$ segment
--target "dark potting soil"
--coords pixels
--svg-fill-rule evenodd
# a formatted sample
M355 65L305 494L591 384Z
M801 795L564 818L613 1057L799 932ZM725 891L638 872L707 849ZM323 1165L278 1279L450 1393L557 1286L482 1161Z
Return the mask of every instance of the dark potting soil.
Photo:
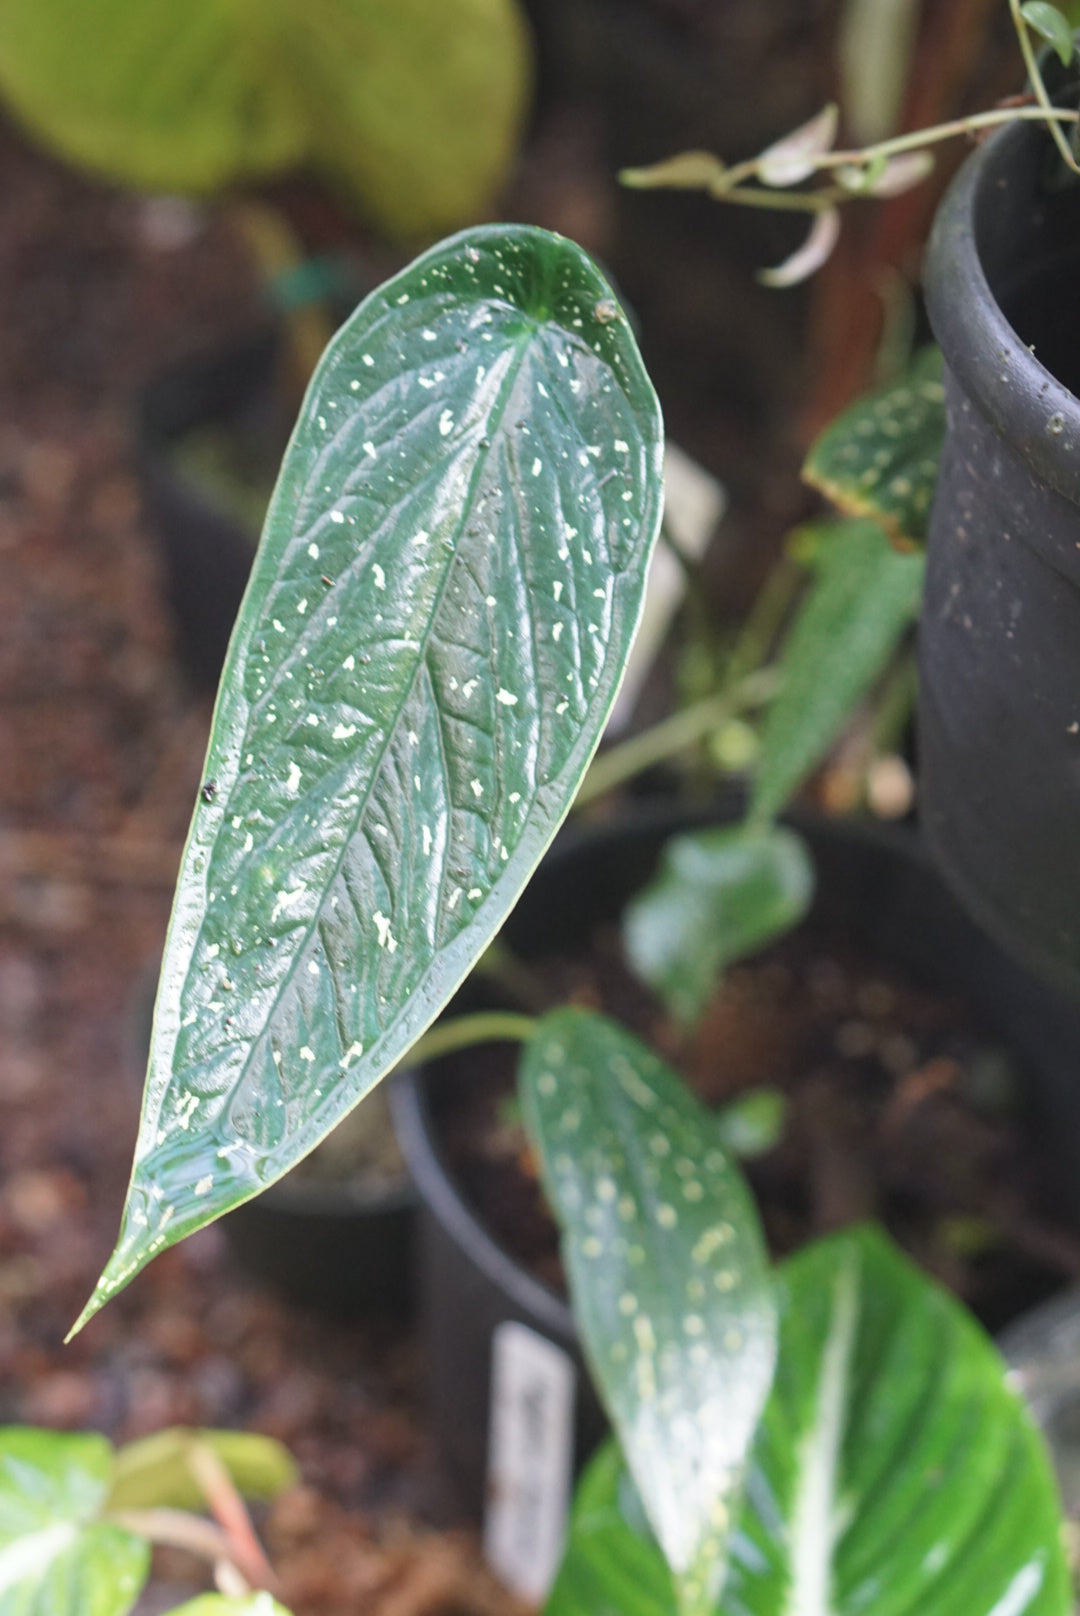
M670 1060L706 1104L717 1107L764 1086L785 1094L784 1126L773 1149L744 1165L757 1199L771 1250L779 1258L820 1235L862 1219L878 1219L921 1266L959 1295L993 1331L1080 1272L1080 1240L1053 1217L1039 1155L1026 1135L1021 1107L1024 1079L1005 1050L981 1033L968 1007L862 957L841 941L798 932L728 974L692 1037L684 1038L622 961L616 932L605 928L586 955L533 968L551 1003L570 1002L602 1011L622 1022ZM498 1241L552 1289L566 1293L556 1230L537 1179L536 1164L517 1113L514 1084L517 1050L509 1045L487 1045L445 1060L429 1092L443 1155L464 1196Z

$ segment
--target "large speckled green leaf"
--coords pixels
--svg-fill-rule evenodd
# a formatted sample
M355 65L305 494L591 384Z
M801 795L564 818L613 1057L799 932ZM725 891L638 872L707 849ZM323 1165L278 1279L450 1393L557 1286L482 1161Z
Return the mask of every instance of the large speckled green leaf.
M1068 1616L1072 1606L1056 1490L1043 1442L1005 1376L1005 1366L987 1336L955 1301L917 1271L878 1230L862 1228L820 1242L782 1265L780 1350L774 1386L758 1433L717 1616L1027 1616ZM598 1610L618 1610L622 1616L675 1616L675 1590L661 1553L648 1534L613 1447L597 1458L579 1489L566 1557L545 1616L594 1616Z
M209 1447L227 1470L236 1488L245 1498L272 1499L297 1480L296 1463L281 1443L257 1433L172 1427L125 1445L115 1453L107 1503L108 1511L165 1507L198 1511L206 1508L206 1494L196 1481L188 1458L193 1442Z
M112 1460L111 1445L101 1436L61 1433L25 1427L0 1428L0 1616L122 1616L133 1607L148 1575L150 1550L140 1538L99 1518L108 1489Z
M876 518L899 547L918 546L925 538L945 430L945 408L941 351L931 346L920 352L907 374L897 382L853 404L830 425L814 444L803 468L803 477L849 515Z
M660 512L662 432L658 406L626 322L593 263L570 242L527 227L488 227L442 243L364 302L330 346L313 380L282 469L221 682L202 791L183 858L159 991L142 1119L121 1238L89 1310L125 1283L152 1255L275 1181L313 1147L411 1047L492 939L567 811L614 700L638 618Z
M731 1515L737 1504L747 1453L771 1382L776 1344L776 1310L760 1224L746 1184L723 1145L715 1120L656 1056L617 1025L583 1011L564 1009L544 1016L526 1047L519 1075L524 1120L541 1156L545 1189L559 1222L575 1314L596 1380L634 1474L646 1511L675 1575L683 1616L710 1611L723 1575Z
M813 581L785 638L780 663L781 689L766 715L751 800L751 816L761 821L779 813L811 770L821 762L849 716L879 675L920 608L924 570L923 556L896 552L876 521L850 519L822 527Z
M751 823L677 836L666 845L659 874L624 911L622 929L627 958L637 973L659 993L673 1016L690 1025L703 1013L728 964L760 948L803 918L813 893L813 865L802 840L791 831L776 825Z
M510 161L525 104L529 73L527 37L516 0L265 0L184 0L5 0L0 9L0 92L31 131L65 157L124 183L156 190L203 192L310 160L336 178L372 221L395 234L432 233L468 222L488 207Z

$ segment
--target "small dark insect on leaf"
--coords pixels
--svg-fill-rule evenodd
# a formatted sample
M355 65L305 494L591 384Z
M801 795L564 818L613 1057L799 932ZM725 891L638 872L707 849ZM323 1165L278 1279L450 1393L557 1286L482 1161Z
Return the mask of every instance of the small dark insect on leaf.
M200 796L205 803L211 803L216 795L217 787L215 779L208 779L202 785L200 791Z

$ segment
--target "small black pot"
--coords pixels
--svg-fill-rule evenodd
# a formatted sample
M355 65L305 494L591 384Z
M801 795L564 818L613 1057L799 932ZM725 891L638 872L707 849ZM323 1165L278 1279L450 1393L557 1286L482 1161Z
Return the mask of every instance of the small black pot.
M167 597L175 620L178 655L195 688L207 693L215 692L233 626L243 596L259 536L258 525L246 523L214 499L178 462L178 447L195 432L209 428L232 434L253 458L266 461L269 483L290 434L289 403L277 385L282 345L275 329L266 325L231 347L192 359L161 374L137 397L135 411L136 469L148 521L159 542Z
M1063 185L1054 177L1060 163L1046 134L1029 124L1013 126L990 139L964 166L944 201L934 228L925 269L927 311L946 358L947 437L931 519L926 596L920 633L920 808L925 834L949 881L978 920L1019 957L1073 991L1080 989L1080 488L1080 200L1080 183Z
M808 924L848 938L872 957L922 983L965 998L984 1029L1012 1051L1029 1080L1033 1128L1042 1141L1071 1216L1080 1217L1080 1175L1077 1171L1080 1134L1080 1012L1014 964L965 914L929 865L914 834L898 828L820 820L796 822L811 847L817 870L817 894ZM573 1322L565 1302L530 1275L481 1225L449 1176L429 1121L430 1072L403 1073L394 1098L397 1132L420 1196L420 1308L435 1437L463 1507L481 1514L487 1459L493 1330L508 1320L519 1320L568 1351L582 1371ZM506 925L505 939L522 958L538 957L580 942L596 925L613 920L652 874L665 843L674 833L737 817L737 804L696 815L675 806L640 814L615 826L563 832ZM603 1429L595 1394L580 1375L575 1455L580 1464Z

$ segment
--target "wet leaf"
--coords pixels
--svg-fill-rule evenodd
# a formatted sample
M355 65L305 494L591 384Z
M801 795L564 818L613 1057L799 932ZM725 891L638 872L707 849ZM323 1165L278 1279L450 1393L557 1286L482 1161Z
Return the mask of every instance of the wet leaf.
M519 1080L525 1124L540 1152L545 1190L560 1223L574 1310L596 1381L635 1477L644 1507L676 1577L682 1616L710 1612L724 1570L731 1513L737 1504L747 1452L771 1381L775 1346L775 1309L762 1234L751 1196L722 1142L716 1121L651 1051L613 1023L585 1012L566 1008L544 1016L524 1052Z
M140 1538L99 1518L107 1494L112 1461L111 1445L101 1436L61 1433L24 1427L0 1428L0 1616L123 1616L134 1605L149 1573L150 1549Z
M803 125L766 149L757 160L757 173L763 184L774 187L794 186L815 173L818 159L830 151L835 143L839 120L839 109L835 103L830 103L819 113Z
M1074 42L1073 29L1067 17L1055 6L1044 0L1028 0L1020 8L1022 18L1055 49L1063 65L1068 67L1074 54Z
M807 775L821 762L852 712L884 668L919 608L924 570L922 556L897 552L876 521L845 521L825 527L817 554L816 574L784 641L780 664L782 680L779 694L769 708L762 731L760 760L751 795L750 816L761 821L779 814Z
M637 621L660 512L662 443L658 405L623 315L593 263L569 241L527 227L489 227L442 243L366 300L334 340L314 377L281 472L223 676L200 796L183 858L159 991L142 1119L120 1241L88 1311L92 1312L159 1251L271 1184L313 1148L411 1047L495 935L568 809L612 707Z
M467 222L488 206L506 171L524 110L529 68L526 35L516 0L399 0L389 7L377 0L269 0L263 5L239 6L232 0L188 0L184 6L151 0L6 0L0 11L0 91L29 130L64 157L124 183L156 191L202 192L312 161L337 178L374 223L395 234L438 231Z
M802 919L813 893L813 865L800 838L790 830L766 823L713 829L674 837L666 845L657 877L628 905L623 918L623 941L629 963L639 976L658 992L672 1016L692 1026L706 1008L729 964L755 951Z
M186 1457L193 1440L209 1446L225 1466L240 1493L249 1499L270 1500L297 1480L297 1466L281 1442L253 1433L174 1427L125 1445L114 1456L107 1508L111 1511L163 1507L197 1511L205 1508L206 1498L193 1476Z
M731 1537L729 1574L715 1609L716 1616L774 1616L778 1612L811 1611L850 1616L1067 1616L1073 1606L1060 1538L1060 1508L1045 1448L989 1339L954 1299L920 1273L875 1229L857 1229L818 1243L782 1264L780 1352L775 1382L755 1443L739 1520ZM597 1610L616 1609L624 1616L675 1616L675 1590L659 1549L645 1531L613 1445L595 1459L579 1487L566 1555L545 1616L594 1616Z
M820 490L846 514L876 518L899 547L919 546L925 537L945 429L945 410L941 351L931 346L920 353L906 375L897 382L853 404L830 425L813 446L803 468L803 479Z

